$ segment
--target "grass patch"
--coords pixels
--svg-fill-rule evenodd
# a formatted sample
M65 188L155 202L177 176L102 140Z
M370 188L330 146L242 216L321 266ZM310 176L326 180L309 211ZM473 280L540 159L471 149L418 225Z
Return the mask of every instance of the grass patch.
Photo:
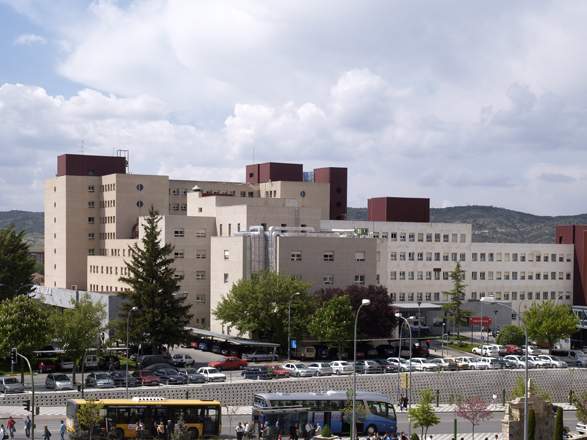
M445 346L454 350L461 351L465 352L470 355L473 355L472 350L472 349L478 345L474 344L473 344L461 342L460 343L455 341L456 342L451 342L447 344L445 344Z

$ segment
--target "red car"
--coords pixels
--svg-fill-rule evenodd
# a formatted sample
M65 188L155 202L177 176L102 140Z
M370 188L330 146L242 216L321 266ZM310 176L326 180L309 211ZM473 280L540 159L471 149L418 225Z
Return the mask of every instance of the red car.
M280 378L289 378L290 376L290 372L279 365L275 365L275 366L270 367L270 371L273 377L277 379Z
M523 350L519 347L517 345L509 344L504 346L506 347L505 348L506 354L510 355L511 354L516 354L516 355L524 353L523 352Z
M207 366L216 368L220 370L234 370L243 368L247 366L248 362L237 357L232 356L226 357L220 361L210 361Z
M136 370L132 375L132 376L136 377L143 386L156 386L160 385L160 378L149 372L140 371Z

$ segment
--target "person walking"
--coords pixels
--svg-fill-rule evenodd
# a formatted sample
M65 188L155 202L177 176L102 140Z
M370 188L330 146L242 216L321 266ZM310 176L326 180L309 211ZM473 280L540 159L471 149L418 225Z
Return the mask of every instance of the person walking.
M145 430L144 424L142 420L139 420L136 425L137 437L139 440L143 440L144 436L144 428Z
M27 416L24 422L25 431L25 435L27 439L30 438L31 433L32 423L30 416L27 415Z
M165 428L162 420L157 425L156 431L157 435L157 436L160 440L164 439L165 433Z
M9 436L10 440L14 439L14 435L16 430L15 427L16 423L13 417L11 416L10 416L7 421L6 426Z
M44 426L43 437L42 435L43 440L50 440L52 434L51 433L49 430L47 425Z
M238 422L237 426L235 427L235 431L237 440L242 440L244 436L244 428L242 424L242 422Z
M59 428L60 440L65 440L65 438L66 428L63 420L61 420Z
M0 424L0 439L4 440L8 439L8 436L7 431L4 425L5 424Z

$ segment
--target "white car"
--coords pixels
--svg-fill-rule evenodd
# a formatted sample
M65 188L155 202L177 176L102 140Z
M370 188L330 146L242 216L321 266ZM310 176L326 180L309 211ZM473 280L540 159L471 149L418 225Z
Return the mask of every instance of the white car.
M553 356L549 355L539 355L538 358L543 360L544 361L549 363L551 367L556 368L567 368L568 366L567 362L560 360Z
M503 359L507 362L508 362L515 368L524 368L524 361L523 361L521 356L517 355L505 355Z
M482 356L496 357L499 356L499 350L497 346L495 345L481 345L483 346L475 347L471 350L475 354Z
M301 363L287 363L282 366L282 368L290 372L290 376L301 377L309 377L318 376L318 371L308 368L305 364Z
M332 368L333 374L339 375L348 374L352 374L354 370L354 369L353 365L346 361L334 361L330 363L330 367Z
M455 358L457 365L467 365L468 369L475 370L484 370L488 369L488 365L486 363L480 362L480 359L468 356L464 356Z
M540 354L540 351L537 346L529 345L528 348L528 354L532 355L536 355ZM524 345L523 344L522 349L523 353L526 353L526 346Z
M197 370L197 373L202 374L207 382L226 382L226 375L217 369L213 367L202 367Z
M504 356L507 352L505 346L498 344L488 344L492 347L494 347L498 350L498 355Z
M327 363L319 362L315 362L308 364L307 368L313 370L315 370L317 374L315 375L320 376L328 376L333 374L333 370L331 366Z
M416 371L437 371L439 370L439 366L425 358L412 358L411 362Z
M537 368L551 368L553 367L552 363L548 360L546 360L538 356L534 356L530 355L528 358L530 362L534 363L534 367Z

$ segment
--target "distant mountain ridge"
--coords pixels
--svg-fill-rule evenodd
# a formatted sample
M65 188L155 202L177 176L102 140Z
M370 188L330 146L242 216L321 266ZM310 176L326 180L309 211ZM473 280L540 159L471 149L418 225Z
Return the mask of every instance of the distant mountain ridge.
M511 243L515 242L528 243L554 243L555 224L587 224L587 214L583 214L568 216L539 216L497 207L472 205L474 206L466 206L431 209L431 221L445 223L470 223L473 227L473 242L498 242ZM42 244L44 229L44 212L14 211L0 212L0 229L12 224L19 230L24 230L32 241L36 244ZM349 220L367 220L367 208L348 208L347 216Z
M497 207L471 205L473 206L465 206L431 209L431 222L442 223L465 223L472 224L473 234L473 241L478 242L529 243L553 243L555 239L555 226L566 224L587 224L587 214L583 214L568 216L539 216ZM367 208L348 208L346 217L350 220L367 220Z

